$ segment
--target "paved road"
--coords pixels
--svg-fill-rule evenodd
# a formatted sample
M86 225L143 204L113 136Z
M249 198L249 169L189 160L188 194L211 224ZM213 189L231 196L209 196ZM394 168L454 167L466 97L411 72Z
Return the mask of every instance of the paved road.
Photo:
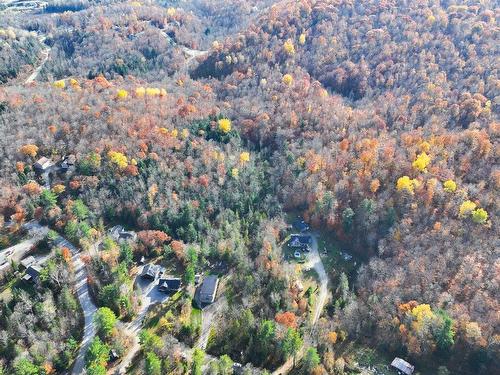
M85 363L84 359L88 348L96 332L94 321L94 315L97 310L97 308L92 301L89 293L87 281L87 271L85 265L80 257L81 254L78 249L67 240L60 236L55 241L55 245L58 247L66 247L71 251L75 274L75 283L76 293L83 311L84 317L84 329L83 336L79 351L75 360L72 372L73 375L79 375L84 373L84 369Z

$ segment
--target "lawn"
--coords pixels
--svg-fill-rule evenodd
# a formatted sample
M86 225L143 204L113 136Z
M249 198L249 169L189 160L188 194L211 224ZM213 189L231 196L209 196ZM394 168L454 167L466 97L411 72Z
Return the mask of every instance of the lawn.
M190 322L192 327L196 329L196 328L201 327L202 323L202 310L198 308L194 307L193 307L191 311Z

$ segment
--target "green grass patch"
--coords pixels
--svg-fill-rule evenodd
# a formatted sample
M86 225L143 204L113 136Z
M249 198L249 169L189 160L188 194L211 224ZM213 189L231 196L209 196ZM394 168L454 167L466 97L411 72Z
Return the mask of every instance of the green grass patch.
M191 326L195 329L202 326L202 310L198 308L193 307L191 311L190 322Z

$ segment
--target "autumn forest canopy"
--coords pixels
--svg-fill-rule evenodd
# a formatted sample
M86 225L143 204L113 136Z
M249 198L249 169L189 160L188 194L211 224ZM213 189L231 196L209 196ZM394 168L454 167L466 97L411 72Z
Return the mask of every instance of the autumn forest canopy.
M293 359L291 374L350 374L363 369L359 348L371 348L385 358L403 357L422 374L494 374L500 353L500 244L499 240L500 140L499 3L488 0L194 0L57 0L22 11L0 4L0 249L7 249L27 238L26 224L35 222L49 230L33 252L47 254L38 287L24 286L16 263L0 285L0 374L50 374L67 372L78 358L85 308L77 298L78 267L68 248L55 244L60 235L81 252L89 293L98 310L94 321L98 329L84 360L87 374L103 374L113 366L112 351L124 362L134 340L119 331L120 325L145 317L137 340L140 350L130 374L227 374L234 361L243 365L248 374L270 373ZM179 299L172 297L141 315L142 298L134 278L143 262L157 263L181 279L185 289ZM310 226L327 278L326 300L320 300L322 274L295 261L286 246L297 216ZM209 313L194 308L195 274L216 274L221 278L214 321L207 325ZM107 234L117 224L138 234L134 242L121 243Z

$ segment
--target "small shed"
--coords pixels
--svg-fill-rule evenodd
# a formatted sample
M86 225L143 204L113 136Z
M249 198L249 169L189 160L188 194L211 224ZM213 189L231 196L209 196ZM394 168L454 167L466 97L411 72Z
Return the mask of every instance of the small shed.
M400 358L397 357L391 362L391 366L398 370L398 372L407 375L412 375L414 371L414 366L409 363L406 361Z
M45 172L54 165L54 162L50 159L46 157L42 157L34 164L34 168L37 172L41 172L41 173Z

